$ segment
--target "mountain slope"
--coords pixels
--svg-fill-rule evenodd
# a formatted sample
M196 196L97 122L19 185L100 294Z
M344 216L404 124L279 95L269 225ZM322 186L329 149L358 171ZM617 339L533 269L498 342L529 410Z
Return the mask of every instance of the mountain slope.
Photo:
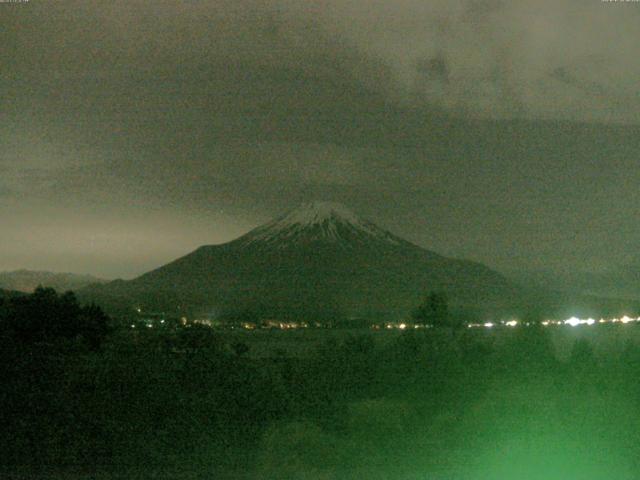
M640 268L636 265L613 266L599 271L584 271L564 270L560 271L542 270L530 270L504 271L505 276L513 281L531 288L551 288L555 290L574 294L589 295L627 299L640 299Z
M326 203L305 204L227 244L206 246L131 281L119 281L86 289L83 294L106 305L120 302L169 311L229 315L245 313L262 316L348 317L366 315L403 316L416 306L426 291L433 290L446 290L454 304L462 306L497 306L509 303L517 292L501 275L481 264L447 258L412 244L358 217L341 205Z

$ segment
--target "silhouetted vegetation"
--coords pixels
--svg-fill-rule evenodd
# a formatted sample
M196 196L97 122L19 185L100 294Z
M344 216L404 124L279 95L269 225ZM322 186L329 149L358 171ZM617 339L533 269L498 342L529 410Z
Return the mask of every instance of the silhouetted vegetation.
M430 292L423 301L413 313L412 317L416 323L438 327L452 327L459 326L459 323L454 322L454 317L450 314L447 295L443 292Z
M72 295L40 290L34 295L2 303L2 343L0 369L4 382L0 397L0 462L8 473L26 471L29 478L40 478L43 471L53 472L53 478L68 478L70 471L100 478L150 478L348 479L425 478L488 479L533 478L631 479L640 464L640 417L636 401L640 392L640 348L629 341L621 351L602 356L589 341L579 338L565 356L559 355L548 330L535 326L493 331L432 329L388 332L297 331L291 341L311 341L306 354L292 355L274 345L291 332L222 332L202 326L115 329L92 345L84 318L99 318L97 307L79 307ZM255 348L262 335L274 349L258 355ZM30 323L34 331L28 334L16 323L18 318Z
M72 291L60 295L52 288L38 287L32 295L17 295L0 300L0 334L24 345L32 345L36 343L53 343L63 340L85 342L90 349L98 349L108 332L108 316L96 305L81 306Z

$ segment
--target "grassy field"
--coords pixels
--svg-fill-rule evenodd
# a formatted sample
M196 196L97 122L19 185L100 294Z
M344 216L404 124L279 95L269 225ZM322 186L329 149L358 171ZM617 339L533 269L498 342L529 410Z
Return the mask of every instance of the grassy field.
M263 358L275 356L302 357L310 355L323 343L339 343L349 337L368 337L378 345L384 346L394 342L406 333L398 329L389 330L355 329L302 329L283 330L271 329L248 331L241 329L231 331L221 330L219 334L230 343L242 342L249 346L249 355L253 358ZM640 325L607 324L590 326L582 325L577 327L565 326L546 326L547 335L553 347L554 354L558 359L567 360L576 341L586 341L598 356L617 355L631 345L640 345ZM502 327L495 329L470 329L467 335L472 335L475 339L489 345L499 346L507 342L517 333L511 328ZM515 327L519 329L528 327ZM427 335L433 332L427 331Z
M132 333L128 330L112 332L98 352L72 342L20 345L3 336L1 369L6 382L2 391L0 460L4 478L117 479L400 479L510 480L515 479L635 479L640 465L640 328L630 325L569 327L402 331L341 330L245 331L220 332L205 328Z

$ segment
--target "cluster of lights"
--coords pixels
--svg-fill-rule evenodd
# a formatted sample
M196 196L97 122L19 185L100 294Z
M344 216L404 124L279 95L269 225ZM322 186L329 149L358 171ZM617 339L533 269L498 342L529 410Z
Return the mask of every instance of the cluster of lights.
M307 322L296 322L292 321L286 322L275 320L266 320L268 321L263 321L261 326L257 324L250 322L244 322L241 326L246 329L253 329L249 326L253 325L254 328L273 329L287 330L303 328L308 328L309 326Z
M543 327L565 325L573 327L584 325L607 324L609 323L614 324L618 323L625 324L636 322L640 322L640 317L634 318L625 315L619 318L603 319L596 320L593 318L581 319L575 316L564 320L545 320L540 323ZM273 328L285 330L303 328L308 328L309 325L305 322L282 322L273 320L265 322L261 325L251 322L242 322L239 326L246 330L253 330L261 328ZM522 322L513 318L512 320L495 322L489 321L482 323L471 323L467 324L467 328L482 328L507 327L512 328L520 325L527 326L531 326L532 322ZM426 328L432 327L430 325L412 324L404 323L388 323L384 324L384 328L389 330L396 329L402 330ZM215 322L208 319L194 319L192 323L210 327L217 326L221 326L219 322ZM149 328L153 328L155 322L145 321L143 325ZM182 317L179 322L184 326L188 325L187 317ZM379 330L382 325L372 325L372 329ZM158 322L163 325L166 321L162 319ZM131 324L131 328L136 328L136 324ZM323 326L316 323L316 327Z
M580 319L576 317L572 317L564 321L564 325L569 325L573 327L581 325L592 325L596 323L594 319L592 318L584 319Z
M618 323L626 324L634 322L640 322L640 317L634 318L628 316L624 316L619 318L605 319L596 320L592 318L582 319L574 317L564 320L545 320L540 323L544 326L557 326L566 325L574 327L582 325L587 325L589 326L597 324ZM481 323L471 323L466 326L469 328L492 328L498 325L509 327L516 327L521 323L517 320L512 320L508 321L502 321L498 323L489 322ZM529 327L531 322L527 322L522 324Z
M391 330L397 329L402 330L417 329L430 328L430 326L421 324L405 323L406 322L398 323L392 322L388 322L383 325L384 329ZM383 327L378 324L374 324L370 327L375 330L379 330Z
M573 317L562 322L563 324L573 326L584 325L584 324L588 325L612 323L619 323L626 324L634 322L640 322L640 317L634 318L628 316L624 316L620 318L605 319L603 318L597 321L592 318L585 319L581 319ZM546 325L552 324L547 321ZM545 322L542 323L545 325Z
M491 322L479 323L471 323L466 326L469 328L492 328L496 326L500 326L515 327L520 324L518 320L512 320L508 321L502 321L498 323ZM524 325L529 325L528 323Z

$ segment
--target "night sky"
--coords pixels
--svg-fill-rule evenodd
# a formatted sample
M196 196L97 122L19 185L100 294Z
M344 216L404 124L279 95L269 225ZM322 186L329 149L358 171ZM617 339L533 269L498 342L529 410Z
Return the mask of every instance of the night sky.
M482 1L476 0L327 0L323 1L265 0L164 1L33 1L0 5L0 270L27 268L130 278L191 251L199 245L229 241L275 215L308 200L338 201L400 236L439 253L481 261L495 268L598 269L640 261L640 3L591 0Z

